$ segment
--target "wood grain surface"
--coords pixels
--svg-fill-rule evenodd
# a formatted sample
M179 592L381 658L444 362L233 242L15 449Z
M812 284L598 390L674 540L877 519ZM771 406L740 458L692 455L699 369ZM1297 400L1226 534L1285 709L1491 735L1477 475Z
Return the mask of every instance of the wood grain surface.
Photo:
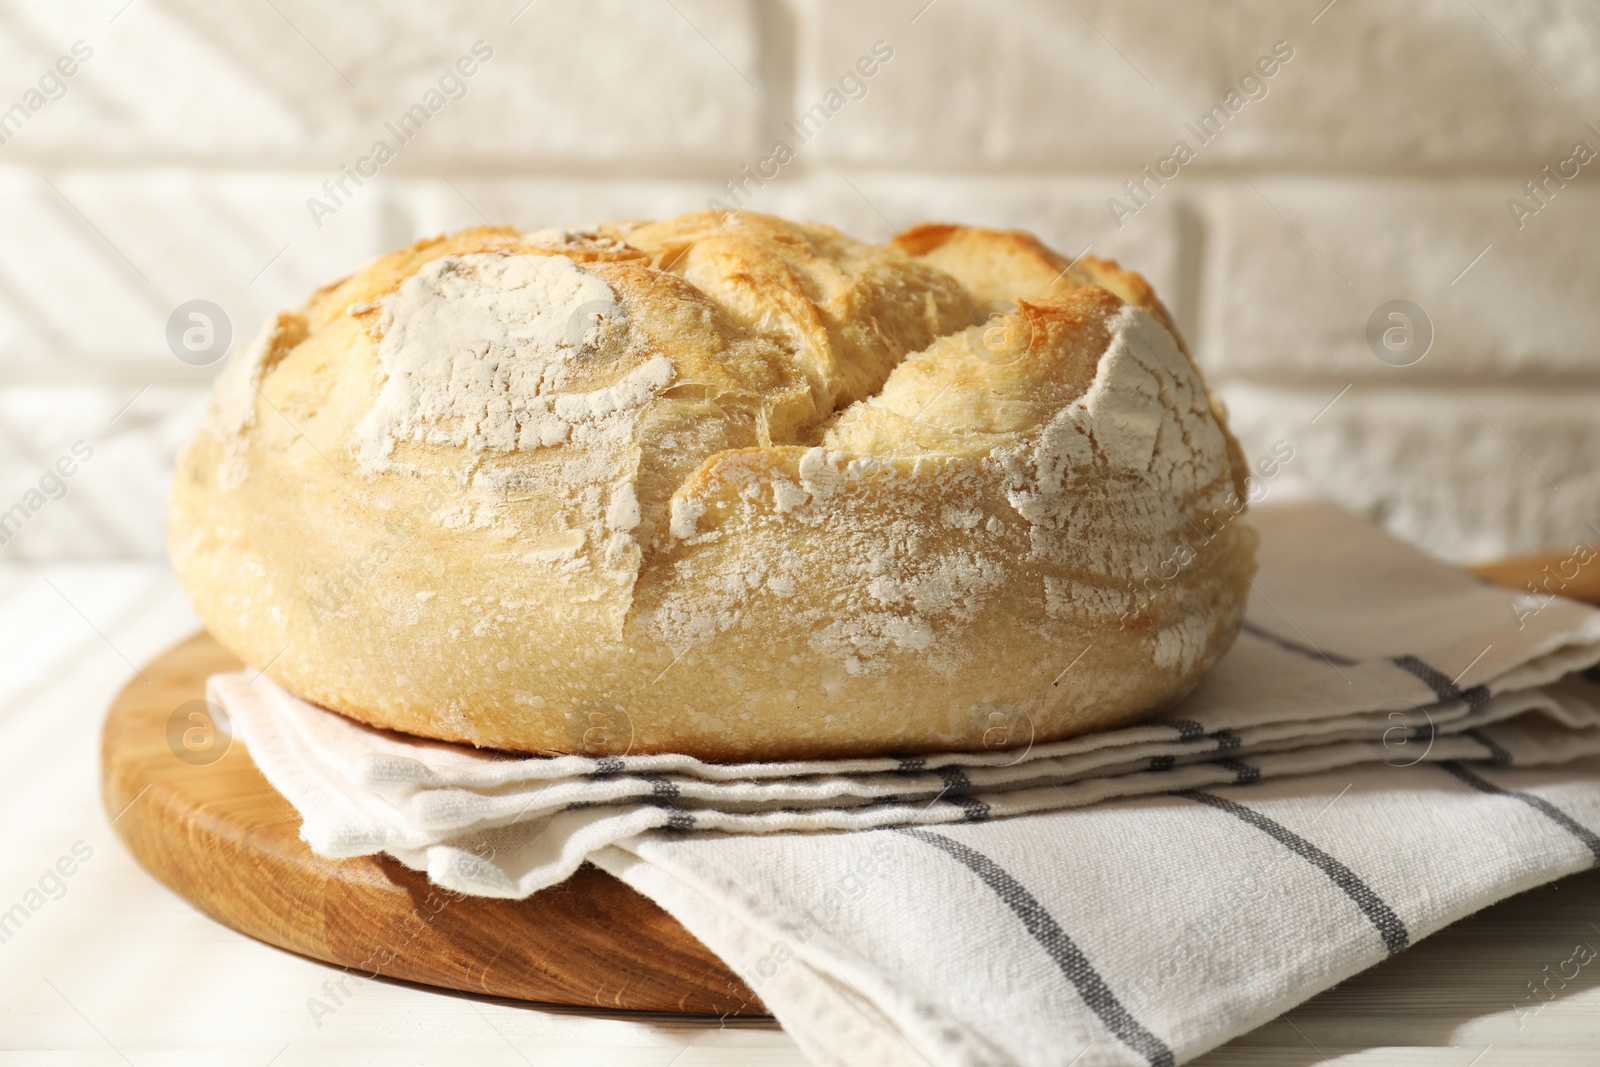
M430 886L424 876L384 856L334 861L316 856L298 837L298 815L261 775L237 738L215 759L187 750L181 732L198 727L179 711L187 702L203 700L205 679L213 673L240 669L239 661L203 632L168 650L143 669L150 683L130 682L109 710L102 742L102 787L105 812L134 857L156 878L217 921L268 943L368 975L379 974L434 986L547 1004L698 1015L759 1015L765 1011L752 991L662 909L605 873L587 865L566 882L521 901L459 897ZM1519 591L1561 572L1564 553L1472 567L1483 577ZM1600 604L1600 588L1566 588L1566 594Z
M1572 549L1479 564L1468 568L1483 578L1511 589L1540 596L1557 595L1600 606L1600 568L1587 565L1593 560L1592 551L1584 544Z
M217 759L184 747L182 731L204 728L179 710L188 702L204 699L205 679L212 673L241 669L238 661L202 632L162 654L124 689L109 711L102 740L102 800L116 832L142 866L165 885L217 920L254 938L367 975L379 974L440 987L549 1004L704 1015L761 1014L764 1010L750 989L660 907L605 873L587 865L566 882L520 902L448 894L387 856L332 860L317 857L298 836L299 817L258 771L236 738Z

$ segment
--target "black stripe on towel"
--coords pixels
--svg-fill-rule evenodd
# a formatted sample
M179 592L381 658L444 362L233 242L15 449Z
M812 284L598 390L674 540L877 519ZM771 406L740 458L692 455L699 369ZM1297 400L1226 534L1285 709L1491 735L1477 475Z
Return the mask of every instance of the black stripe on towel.
M963 820L970 822L983 821L989 817L991 810L990 805L965 794L973 787L969 777L959 767L949 766L937 769L939 774L945 783L945 789L941 791L940 796L964 809Z
M1462 690L1445 674L1413 655L1391 657L1390 662L1418 678L1431 688L1440 702L1461 699L1473 710L1489 700L1491 694L1486 686L1478 685Z
M1231 815L1265 833L1320 870L1359 907L1376 929L1392 956L1409 945L1409 934L1404 924L1392 909L1346 865L1274 820L1252 809L1216 795L1196 790L1187 790L1176 794Z
M1171 721L1165 724L1179 731L1179 740L1185 742L1197 740L1206 735L1205 726L1193 720L1184 719Z
M1247 620L1242 623L1242 629L1253 636L1273 644L1285 650L1297 653L1306 657L1326 661L1336 666L1357 666L1359 661L1325 651L1284 638Z
M1472 788L1487 794L1503 796L1518 800L1539 812L1583 843L1594 856L1595 865L1600 866L1600 836L1579 823L1559 808L1542 798L1530 793L1504 788L1486 780L1464 766L1453 761L1446 761L1439 764L1441 768Z
M1220 730L1211 735L1217 743L1217 751L1222 752L1235 750L1241 747L1243 742L1240 736L1228 730Z
M678 800L680 793L678 784L662 775L646 774L638 777L652 785L652 791L649 796L642 798L645 803L669 811L665 825L670 829L681 830L693 829L697 821L692 814L679 810Z
M1495 765L1508 766L1512 764L1513 758L1511 753L1480 730L1476 729L1469 729L1463 733L1480 744L1489 752L1489 762Z
M1259 768L1246 764L1241 761L1233 759L1222 759L1213 761L1218 765L1233 772L1235 776L1235 783L1240 785L1251 784L1259 780L1261 776L1261 772Z
M651 799L674 800L680 796L679 785L664 776L656 774L645 774L639 776L640 779L650 783L652 787Z
M988 856L943 834L901 826L897 831L947 853L976 874L1014 913L1074 987L1082 999L1112 1034L1156 1067L1174 1067L1174 1052L1139 1022L1117 998L1087 958L1042 905L1021 883Z

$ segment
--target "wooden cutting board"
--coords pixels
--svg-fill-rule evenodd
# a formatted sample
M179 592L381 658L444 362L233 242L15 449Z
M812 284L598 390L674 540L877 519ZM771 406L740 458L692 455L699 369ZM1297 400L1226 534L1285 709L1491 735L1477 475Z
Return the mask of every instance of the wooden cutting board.
M765 1010L751 990L663 910L610 876L588 865L566 882L521 901L445 897L421 875L384 856L335 861L316 857L298 837L298 816L256 769L241 742L206 735L206 719L190 719L186 704L203 701L205 680L212 673L241 669L239 662L203 632L162 654L122 691L110 710L103 734L102 787L108 818L133 855L155 877L213 918L259 940L366 974L376 973L435 986L551 1004L702 1015L762 1014ZM1564 552L1474 567L1485 578L1521 591L1572 570ZM1561 592L1600 604L1600 578L1587 572Z
M551 1004L698 1015L761 1014L765 1011L751 990L662 909L609 875L587 865L566 882L521 901L449 896L387 856L332 861L317 856L299 839L297 814L257 770L241 742L209 729L184 706L203 699L208 675L242 668L240 662L203 632L163 653L121 692L109 711L102 742L102 801L117 833L141 865L164 884L221 923L271 944L370 976L374 973L445 988Z

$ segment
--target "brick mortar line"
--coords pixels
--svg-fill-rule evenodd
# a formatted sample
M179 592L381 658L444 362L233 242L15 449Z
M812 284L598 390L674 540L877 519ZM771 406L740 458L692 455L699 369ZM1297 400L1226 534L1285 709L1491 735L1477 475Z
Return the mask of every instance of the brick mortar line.
M557 159L546 165L532 165L516 159L484 159L456 155L450 167L426 167L415 152L409 164L398 162L384 170L385 177L407 181L494 181L613 180L617 182L706 183L720 187L728 169L746 161L741 157L708 154L690 157L638 157L613 160ZM130 157L89 157L7 151L0 159L0 174L46 172L60 176L170 172L248 176L321 177L345 160L333 155L299 157L286 162L283 157L157 155ZM1324 181L1462 185L1477 181L1523 181L1548 158L1513 164L1477 165L1470 161L1414 167L1381 166L1351 167L1257 163L1207 166L1197 163L1184 170L1187 186L1230 185L1246 178L1263 181ZM1116 192L1126 175L1125 168L1141 161L1108 157L1093 168L1055 166L1042 160L979 167L943 166L936 160L866 162L846 160L810 162L798 158L772 185L779 186L831 175L905 177L972 181L1079 180L1109 183L1107 196ZM1575 190L1600 192L1600 181L1578 179Z

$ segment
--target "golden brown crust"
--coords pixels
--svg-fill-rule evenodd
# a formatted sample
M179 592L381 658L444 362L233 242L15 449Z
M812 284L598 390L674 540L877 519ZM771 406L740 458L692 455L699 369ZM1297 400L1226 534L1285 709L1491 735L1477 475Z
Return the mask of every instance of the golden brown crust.
M358 719L427 736L524 751L684 751L715 760L983 748L998 714L1040 741L1129 721L1185 694L1233 640L1242 616L1255 535L1240 521L1244 461L1147 282L1107 260L1067 261L1025 233L928 223L880 246L764 215L706 212L660 221L524 234L486 227L428 240L381 258L283 315L221 377L204 428L182 456L169 525L172 559L201 616L222 643L296 693Z

